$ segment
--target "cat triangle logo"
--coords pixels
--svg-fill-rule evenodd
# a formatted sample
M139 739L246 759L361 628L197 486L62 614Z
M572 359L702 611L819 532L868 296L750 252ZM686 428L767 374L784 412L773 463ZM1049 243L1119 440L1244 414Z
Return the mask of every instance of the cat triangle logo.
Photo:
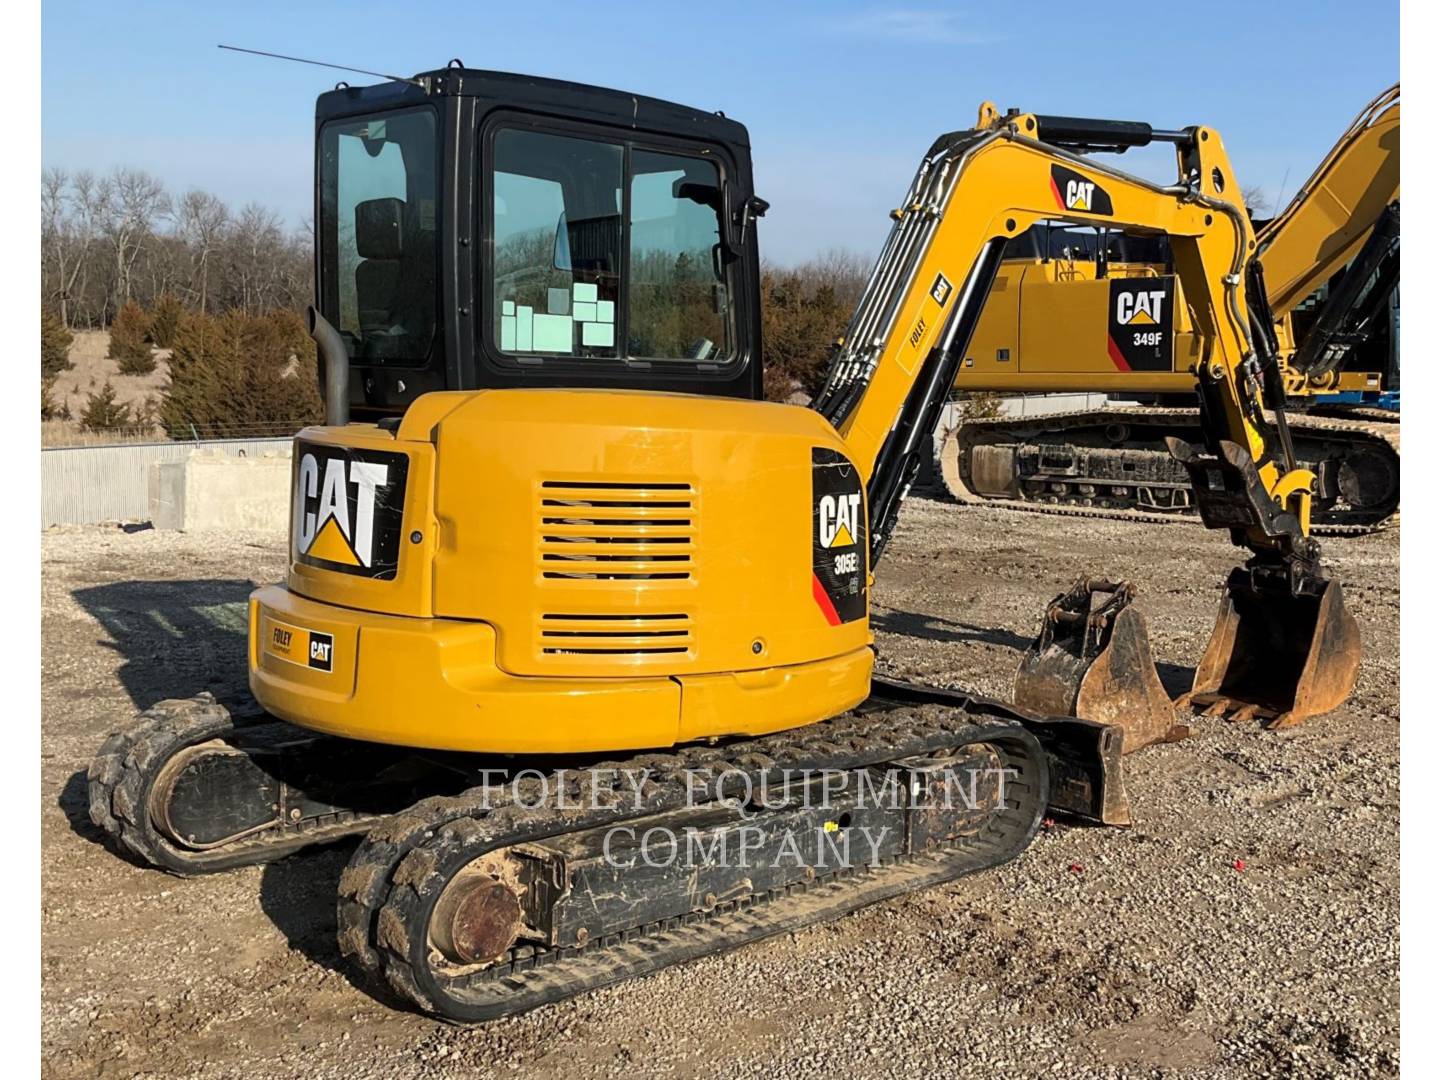
M820 498L817 508L818 541L820 547L827 550L855 546L855 531L859 524L861 494L857 491L837 495L827 494Z
M1128 287L1115 295L1115 321L1122 325L1157 325L1164 312L1165 289L1143 289L1139 291L1131 291Z
M334 563L355 566L362 565L342 532L335 517L328 517L306 553L312 557Z

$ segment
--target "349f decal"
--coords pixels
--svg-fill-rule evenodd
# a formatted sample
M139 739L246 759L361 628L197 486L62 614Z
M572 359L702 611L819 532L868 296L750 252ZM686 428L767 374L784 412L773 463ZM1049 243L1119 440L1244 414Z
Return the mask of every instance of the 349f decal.
M863 618L867 610L866 577L868 545L862 486L859 471L842 455L827 448L815 447L812 452L812 595L828 623L835 626Z
M1168 371L1173 369L1173 277L1166 276L1157 278L1112 278L1110 284L1110 306L1107 333L1107 352L1118 371Z
M292 514L292 546L296 560L329 570L388 580L397 573L408 457L400 454L300 442L297 446Z
M1075 171L1057 164L1051 164L1051 188L1059 209L1102 215L1113 215L1113 205L1110 196L1098 182Z

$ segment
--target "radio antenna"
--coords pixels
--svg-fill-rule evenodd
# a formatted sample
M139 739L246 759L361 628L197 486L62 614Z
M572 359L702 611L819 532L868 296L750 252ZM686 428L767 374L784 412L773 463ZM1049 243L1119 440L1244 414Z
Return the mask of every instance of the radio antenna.
M222 44L218 44L219 49L278 59L310 65L362 74L394 81L405 82L417 85L423 85L416 79L331 63L270 52Z

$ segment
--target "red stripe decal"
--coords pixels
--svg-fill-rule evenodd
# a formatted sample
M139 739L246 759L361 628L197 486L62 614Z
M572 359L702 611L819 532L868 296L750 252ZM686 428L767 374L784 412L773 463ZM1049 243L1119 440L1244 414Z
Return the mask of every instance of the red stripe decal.
M812 596L824 615L828 623L832 626L837 626L841 624L841 620L819 577L812 572Z
M1126 360L1113 338L1107 334L1107 338L1108 354L1118 370L1129 373L1132 369Z
M1053 174L1050 179L1050 187L1055 198L1059 208L1063 209L1067 209Z

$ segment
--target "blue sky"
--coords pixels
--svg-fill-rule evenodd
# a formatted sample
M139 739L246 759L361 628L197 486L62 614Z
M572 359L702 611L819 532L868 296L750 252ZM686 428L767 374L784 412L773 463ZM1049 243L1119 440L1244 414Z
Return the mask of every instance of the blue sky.
M42 154L44 165L103 170L118 164L150 169L175 191L203 187L236 206L256 200L296 224L309 214L313 99L343 73L220 52L222 42L405 74L438 67L456 55L468 64L600 84L726 112L751 130L758 192L773 204L762 230L762 251L778 263L796 262L830 246L875 252L919 157L939 132L970 126L981 99L1030 111L1144 120L1165 128L1205 122L1220 129L1242 182L1288 197L1364 102L1399 77L1399 5L1348 2L1163 4L1046 3L885 5L869 3L453 3L183 3L46 0L42 10ZM1172 169L1167 150L1127 154L1130 169L1160 179Z

